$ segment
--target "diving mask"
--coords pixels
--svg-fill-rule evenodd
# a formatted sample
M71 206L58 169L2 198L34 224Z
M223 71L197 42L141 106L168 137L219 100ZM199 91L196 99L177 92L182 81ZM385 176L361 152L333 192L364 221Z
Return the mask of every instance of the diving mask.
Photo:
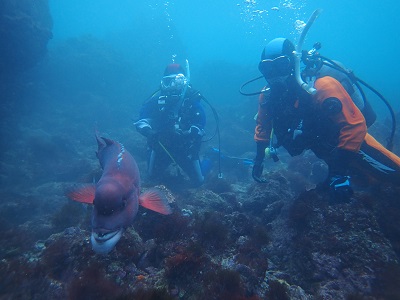
M273 59L265 59L260 62L258 67L260 72L262 73L264 77L268 80L272 78L288 76L290 75L293 69L293 66L289 56L285 55L281 56L279 56Z
M161 81L161 87L163 91L166 91L170 93L179 93L183 90L187 83L187 81L186 76L180 73L178 74L174 74L166 76L163 77Z

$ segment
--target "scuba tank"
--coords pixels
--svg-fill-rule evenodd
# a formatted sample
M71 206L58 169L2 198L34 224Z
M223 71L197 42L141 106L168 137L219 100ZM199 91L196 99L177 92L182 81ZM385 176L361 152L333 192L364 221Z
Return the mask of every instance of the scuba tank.
M356 76L352 70L348 69L341 63L330 59L319 54L318 51L321 47L321 43L318 42L314 44L313 49L308 51L304 50L302 51L301 60L305 66L301 73L301 78L309 82L307 86L313 85L314 81L319 78L326 76L330 76L339 81L351 97L356 106L360 109L365 118L367 127L371 126L376 120L377 116L369 102L362 88L361 84L373 92L384 102L388 109L392 119L392 124L391 133L387 140L387 144L386 148L389 150L393 150L393 142L396 129L396 121L395 114L390 104L378 91L361 79Z
M308 83L303 80L311 77L317 78L325 76L330 76L336 79L339 78L339 82L347 84L347 88L344 86L354 102L360 109L366 120L367 126L372 125L376 119L376 115L369 103L362 89L360 84L366 87L378 96L386 105L390 113L392 120L391 134L387 139L387 144L386 148L391 151L393 148L393 142L396 129L396 121L395 114L389 102L374 88L356 76L351 70L347 69L341 64L319 54L318 51L321 47L321 43L315 43L312 50L307 51L302 49L304 41L309 29L321 12L321 8L314 11L303 30L300 36L299 41L294 52L295 60L295 76L298 83L302 88L310 94L314 94L316 90L313 86L314 81L310 80ZM300 61L304 63L306 66L302 73L300 70ZM360 101L360 96L361 95L362 101Z
M306 67L301 71L301 76L306 82L313 83L318 79L327 76L329 76L337 80L344 88L351 98L354 103L362 113L366 121L366 124L368 128L375 122L377 117L364 92L358 82L352 71L346 68L341 62L328 59L322 59L317 50L321 48L321 44L319 42L314 44L314 48L309 51L303 51L302 60Z

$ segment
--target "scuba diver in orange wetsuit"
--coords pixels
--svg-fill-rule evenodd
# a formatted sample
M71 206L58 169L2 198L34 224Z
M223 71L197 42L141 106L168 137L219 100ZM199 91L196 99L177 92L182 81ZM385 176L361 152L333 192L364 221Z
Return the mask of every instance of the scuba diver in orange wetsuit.
M299 85L295 72L295 46L286 38L276 38L269 42L263 50L258 68L268 83L268 87L264 89L259 98L259 105L254 136L257 146L257 151L252 172L254 180L261 183L266 181L262 177L264 159L266 154L277 160L274 147L282 146L293 156L301 154L305 150L310 149L320 158L327 163L329 170L326 182L335 196L348 197L354 193L350 183L356 178L368 182L389 182L400 187L400 158L388 150L373 138L367 131L366 121L363 115L341 83L332 77L328 76L317 78L314 84L315 92L311 94ZM272 146L272 135L276 136L277 144Z

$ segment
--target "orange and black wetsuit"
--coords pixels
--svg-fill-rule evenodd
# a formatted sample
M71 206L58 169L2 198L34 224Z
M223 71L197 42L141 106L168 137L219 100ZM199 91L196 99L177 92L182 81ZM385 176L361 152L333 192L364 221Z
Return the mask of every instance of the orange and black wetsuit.
M262 150L268 145L272 128L277 139L277 146L283 146L292 156L300 154L306 149L310 149L320 158L326 161L329 167L329 176L344 176L349 175L386 182L390 182L400 185L400 158L385 148L368 133L364 117L340 83L332 77L326 76L315 81L316 94L311 96L306 93L292 80L285 90L276 91L272 88L267 92L260 95L258 112L254 137L257 144L257 156L255 161L265 158Z

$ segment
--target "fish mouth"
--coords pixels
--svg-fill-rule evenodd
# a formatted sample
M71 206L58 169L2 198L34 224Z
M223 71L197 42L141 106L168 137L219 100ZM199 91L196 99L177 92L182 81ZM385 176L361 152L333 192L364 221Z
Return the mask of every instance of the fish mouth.
M92 231L91 237L91 241L92 247L95 252L99 254L108 254L114 247L121 237L123 232L123 228L119 228L119 229L112 231L108 230L104 230Z

